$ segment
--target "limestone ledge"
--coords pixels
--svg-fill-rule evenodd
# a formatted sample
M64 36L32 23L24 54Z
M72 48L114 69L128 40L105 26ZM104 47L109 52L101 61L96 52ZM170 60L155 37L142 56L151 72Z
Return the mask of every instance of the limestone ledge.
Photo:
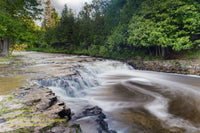
M0 132L5 133L7 132L12 133L23 132L27 133L31 132L36 133L44 133L42 132L49 133L61 132L64 133L77 133L81 132L80 126L72 121L70 121L71 117L71 112L70 108L66 106L64 102L58 100L57 96L53 93L50 89L37 86L38 85L34 85L28 88L24 87L19 88L14 91L12 95L6 96L1 97L0 105Z

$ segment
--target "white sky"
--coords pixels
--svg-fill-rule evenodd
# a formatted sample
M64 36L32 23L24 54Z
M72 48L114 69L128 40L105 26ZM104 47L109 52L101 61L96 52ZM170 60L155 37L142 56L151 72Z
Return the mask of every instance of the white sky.
M91 0L50 0L52 1L52 5L54 5L54 6L59 13L61 13L62 10L65 4L67 4L68 8L73 9L74 13L78 14L78 13L82 8L85 2L90 3L93 1Z
M91 0L51 0L52 5L54 6L59 14L61 14L62 10L63 9L65 4L67 4L68 8L73 10L73 12L77 15L84 5L85 2L90 3L93 1ZM40 27L42 22L41 20L36 20L36 22Z

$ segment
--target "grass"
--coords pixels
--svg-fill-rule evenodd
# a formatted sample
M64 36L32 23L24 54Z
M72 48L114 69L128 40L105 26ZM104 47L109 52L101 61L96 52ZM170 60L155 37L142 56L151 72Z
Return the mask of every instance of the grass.
M10 98L5 98L7 97L3 98L2 102L1 100L0 103L1 108L0 111L0 116L1 116L6 113L8 113L8 107L4 105L4 101L5 102L9 100L10 102ZM9 95L9 97L10 97L10 96Z
M54 122L54 123L47 126L41 129L40 130L41 133L45 133L46 132L54 127L56 127L59 123L58 122Z
M53 53L66 53L67 50L63 48L57 49L55 49L50 47L48 48L27 48L26 51L35 51L40 52Z
M8 133L33 133L34 132L34 128L32 127L30 128L21 128L13 131L5 132Z
M11 50L8 56L0 56L0 64L3 63L1 64L5 63L8 63L12 61L13 59L14 61L14 57L11 53Z
M14 96L13 95L9 95L8 97L8 101L10 101L14 99Z
M187 59L194 58L199 58L200 60L200 50L196 50L194 51L190 51L183 57Z
M165 57L159 56L146 56L145 55L144 60L161 60L165 59Z
M5 57L0 57L0 63L7 63L13 60L14 58L14 57L10 55Z

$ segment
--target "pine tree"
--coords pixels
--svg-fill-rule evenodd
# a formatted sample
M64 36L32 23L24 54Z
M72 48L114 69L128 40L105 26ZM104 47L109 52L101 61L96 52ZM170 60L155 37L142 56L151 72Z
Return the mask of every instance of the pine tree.
M52 27L52 14L51 16L52 12L51 0L47 0L45 3L44 1L45 7L43 18L42 28L43 30L47 30L48 28Z

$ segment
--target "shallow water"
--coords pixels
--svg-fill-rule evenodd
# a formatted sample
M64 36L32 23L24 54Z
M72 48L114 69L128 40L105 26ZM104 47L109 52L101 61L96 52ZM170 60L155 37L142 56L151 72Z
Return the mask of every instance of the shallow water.
M11 64L7 65L0 65L0 95L8 94L12 89L26 85L29 85L34 82L52 89L56 94L61 99L70 107L75 114L75 116L81 112L86 106L99 106L107 116L106 120L110 129L114 130L120 133L146 132L151 133L180 132L195 133L200 132L200 76L190 76L175 74L144 71L138 71L126 64L117 61L96 59L85 56L76 56L60 54L52 54L32 52L22 52L20 53L15 53L17 56L16 60ZM81 119L76 121L80 123L84 133L93 133L98 132L95 128L92 117Z

